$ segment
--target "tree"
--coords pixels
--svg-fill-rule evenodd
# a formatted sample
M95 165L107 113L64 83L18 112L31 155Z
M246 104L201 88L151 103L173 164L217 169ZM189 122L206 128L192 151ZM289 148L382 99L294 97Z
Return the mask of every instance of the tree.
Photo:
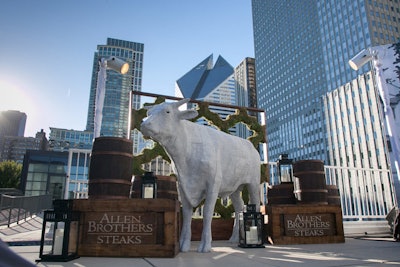
M5 161L0 163L0 188L16 188L19 186L22 169L22 164L12 161Z

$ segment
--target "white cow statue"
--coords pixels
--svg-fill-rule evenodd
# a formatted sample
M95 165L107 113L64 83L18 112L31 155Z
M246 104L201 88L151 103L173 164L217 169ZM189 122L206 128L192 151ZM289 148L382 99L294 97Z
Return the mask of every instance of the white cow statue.
M148 107L147 118L141 125L141 131L144 136L148 136L162 145L174 164L179 186L178 187L182 203L183 221L180 239L180 251L185 252L190 250L191 232L191 223L193 208L197 206L205 199L203 218L203 229L200 243L197 252L210 252L212 239L211 222L217 197L231 196L236 216L230 242L239 242L239 214L243 209L243 201L240 194L243 186L247 185L250 203L255 204L258 211L260 203L259 189L260 177L260 156L250 141L217 130L207 126L197 124L187 120L194 118L198 115L197 110L186 110L182 111L177 108L190 101L187 98L174 103L163 103Z

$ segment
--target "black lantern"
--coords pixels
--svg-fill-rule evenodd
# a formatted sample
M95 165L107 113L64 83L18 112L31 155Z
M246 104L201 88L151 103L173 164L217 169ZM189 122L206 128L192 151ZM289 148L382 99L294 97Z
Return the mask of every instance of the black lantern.
M245 212L239 214L239 247L248 248L260 248L264 247L263 233L263 224L264 218L261 213L256 211L256 204L248 204Z
M157 177L152 173L154 172L146 172L142 178L142 198L156 198L157 196Z
M293 182L293 160L288 158L288 154L282 154L279 156L279 160L277 162L278 175L280 180L280 183L289 183Z
M80 212L72 211L72 200L56 200L53 202L54 210L45 210L44 213L42 231L39 255L40 259L36 261L45 261L64 262L79 258L77 251L78 247L79 227ZM46 234L46 229L49 232Z

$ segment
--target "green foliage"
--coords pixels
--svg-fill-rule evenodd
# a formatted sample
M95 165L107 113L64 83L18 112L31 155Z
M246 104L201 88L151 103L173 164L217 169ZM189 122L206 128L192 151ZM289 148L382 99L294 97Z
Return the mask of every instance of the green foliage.
M20 180L22 169L22 164L12 161L6 161L0 163L0 188L18 188L19 184L20 184Z
M262 180L259 182L263 183L264 182L268 182L268 183L270 182L269 175L269 165L267 164L261 164L260 168L261 174L260 180Z
M160 156L165 160L168 162L172 162L161 145L157 143L155 143L155 145L153 149L144 149L143 153L134 157L133 164L133 169L132 173L135 175L142 175L146 172L142 168L142 164L149 162L154 159L158 156Z
M220 215L222 219L227 219L232 218L232 213L234 212L234 208L232 204L230 203L226 208L221 202L219 198L216 202L215 208L215 212L216 212Z
M136 129L140 131L140 126L144 118L147 117L147 110L144 108L137 110L132 110L131 123L131 127L132 129ZM158 97L153 104L145 103L144 106L149 106L159 104L166 101L164 97ZM147 161L143 162L144 163Z

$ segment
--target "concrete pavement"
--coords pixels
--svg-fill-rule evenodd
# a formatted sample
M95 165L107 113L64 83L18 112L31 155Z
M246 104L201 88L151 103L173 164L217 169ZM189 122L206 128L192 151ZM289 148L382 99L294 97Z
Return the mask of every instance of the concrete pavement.
M283 266L287 267L300 265L309 266L331 267L348 266L400 266L400 242L396 242L389 236L347 236L344 243L296 245L267 245L263 248L246 249L225 241L214 241L212 253L196 253L197 242L192 242L192 250L186 253L180 253L174 258L121 258L99 257L82 257L69 262L40 262L37 266L57 267L62 266L87 267L94 266L98 267L107 266L169 267L191 266L189 267L205 266L210 267L214 266L218 267L229 266L274 267ZM36 217L26 222L7 228L0 228L0 238L9 244L9 248L19 256L33 263L38 259L41 228L41 218ZM2 266L0 257L0 266Z

